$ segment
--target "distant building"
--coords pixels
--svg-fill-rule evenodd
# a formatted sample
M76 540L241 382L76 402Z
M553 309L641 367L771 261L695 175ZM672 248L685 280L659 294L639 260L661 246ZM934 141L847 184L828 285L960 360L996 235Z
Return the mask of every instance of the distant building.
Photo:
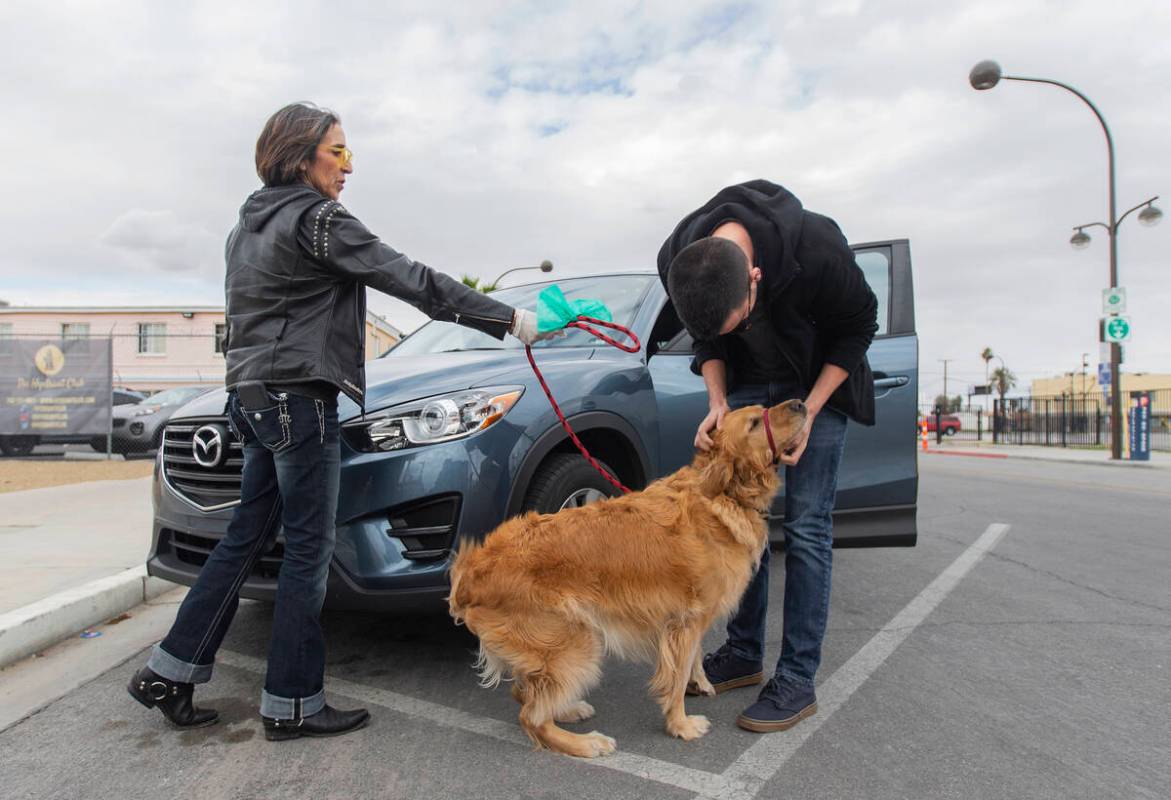
M1104 403L1104 390L1097 382L1095 373L1087 372L1084 377L1081 372L1049 378L1036 379L1031 382L1031 394L1035 397L1056 397L1072 395L1080 400L1084 397L1090 403ZM1133 391L1171 390L1171 373L1132 373L1122 372L1121 377L1121 389L1124 402L1128 397L1127 393Z
M225 315L223 306L19 307L0 305L0 339L8 337L30 338L34 337L86 339L94 346L104 346L107 338L113 341L113 377L114 385L151 392L179 385L223 385L225 371L223 345ZM366 319L366 360L376 358L403 336L402 332L381 317L368 311Z

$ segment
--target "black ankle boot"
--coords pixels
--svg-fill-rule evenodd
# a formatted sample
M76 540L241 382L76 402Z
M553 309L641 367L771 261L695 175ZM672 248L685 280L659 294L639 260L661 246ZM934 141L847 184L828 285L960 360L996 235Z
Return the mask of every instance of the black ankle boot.
M357 709L350 711L341 711L325 705L322 710L312 715L298 719L276 719L262 716L266 739L273 741L295 739L303 736L314 737L324 737L340 735L363 727L370 717L367 709Z
M181 728L196 728L210 725L218 721L218 712L210 709L197 709L192 703L194 684L174 682L161 677L145 666L133 676L127 688L130 695L141 704L149 708L157 707L172 724Z

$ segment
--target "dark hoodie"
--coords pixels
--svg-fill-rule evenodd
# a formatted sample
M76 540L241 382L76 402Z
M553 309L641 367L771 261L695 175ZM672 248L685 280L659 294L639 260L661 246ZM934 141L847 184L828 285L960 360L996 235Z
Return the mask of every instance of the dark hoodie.
M365 289L366 285L410 303L431 318L456 322L502 339L510 324L514 309L389 248L338 203L304 185L264 188L253 193L241 208L239 222L227 239L225 284L228 334L225 344L228 389L243 381L258 380L281 387L324 381L335 386L362 406L365 392Z
M804 210L799 200L784 187L760 179L725 188L701 207L682 219L658 253L658 270L665 288L670 264L678 252L695 241L710 235L721 223L734 220L744 225L752 240L757 264L763 275L756 302L766 302L779 347L792 366L806 392L810 391L826 362L843 368L850 376L833 394L827 404L865 426L874 424L874 387L866 352L877 330L877 301L838 226L830 218ZM695 344L692 370L700 375L703 362L717 358L729 364L729 348L740 346L735 336L722 336ZM736 386L736 375L729 370L729 389Z

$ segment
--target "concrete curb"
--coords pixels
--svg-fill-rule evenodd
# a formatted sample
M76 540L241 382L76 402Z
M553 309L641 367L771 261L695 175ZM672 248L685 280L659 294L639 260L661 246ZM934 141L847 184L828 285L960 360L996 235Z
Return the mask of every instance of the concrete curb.
M144 602L176 588L177 584L147 575L145 566L138 566L108 577L96 580L0 615L0 668L15 663L89 627L106 621Z
M999 450L953 450L945 448L930 448L924 452L933 455L943 455L991 459L1043 461L1052 463L1079 464L1093 466L1107 466L1128 469L1170 469L1171 465L1160 462L1142 462L1125 460L1115 461L1107 459L1097 460L1070 458L1063 458L1058 455L1050 455L1027 453L1011 453Z

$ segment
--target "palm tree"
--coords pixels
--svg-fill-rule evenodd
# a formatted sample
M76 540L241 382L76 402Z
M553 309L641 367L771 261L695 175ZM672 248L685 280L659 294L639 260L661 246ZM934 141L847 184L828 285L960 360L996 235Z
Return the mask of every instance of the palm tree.
M991 379L996 388L1000 398L1002 410L1004 406L1005 394L1016 386L1017 378L1014 373L1006 367L1002 366L993 371L991 375Z
M495 291L497 287L495 283L491 284L486 283L481 284L479 278L465 274L461 276L461 282L471 288L486 294Z
M990 347L985 347L981 354L981 358L985 361L986 369L986 377L985 384L988 385L988 371L989 363L995 356Z

